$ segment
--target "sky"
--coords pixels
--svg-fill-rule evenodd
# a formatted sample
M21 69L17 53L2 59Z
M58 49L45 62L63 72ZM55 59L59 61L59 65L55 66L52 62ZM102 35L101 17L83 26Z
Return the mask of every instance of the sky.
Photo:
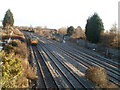
M112 26L112 24L116 23L118 26L118 4L119 0L1 0L0 9L0 20L2 20L7 10L10 9L13 14L14 18L14 26L31 26L33 27L40 26L44 27L45 26L49 28L56 29L63 27L66 27L73 26L76 28L77 26L81 26L84 30L86 24L86 20L96 12L99 15L103 22L105 30L109 30Z

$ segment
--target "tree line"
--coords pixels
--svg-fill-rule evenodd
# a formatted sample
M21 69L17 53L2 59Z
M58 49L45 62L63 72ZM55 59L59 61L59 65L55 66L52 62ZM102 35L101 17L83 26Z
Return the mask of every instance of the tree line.
M105 28L104 30L104 26L102 20L97 13L95 13L90 17L88 17L87 22L85 27L85 31L86 39L89 41L93 43L98 43L100 41L101 33L104 32ZM3 25L3 27L12 26L14 25L14 21L13 14L10 10L11 9L8 9L5 15L2 23ZM75 30L73 26L71 26L67 28L67 35L70 36L74 33L74 29Z

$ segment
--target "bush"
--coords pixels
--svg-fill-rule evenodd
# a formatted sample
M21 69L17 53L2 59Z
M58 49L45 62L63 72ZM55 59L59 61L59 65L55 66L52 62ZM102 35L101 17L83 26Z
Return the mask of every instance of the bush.
M21 76L22 76L22 69L21 60L17 58L13 58L14 53L12 53L5 55L5 52L1 52L0 55L2 55L2 59L1 57L2 61L2 78L0 80L1 85L2 83L2 88L17 88L16 84L16 80Z
M3 45L3 50L8 53L12 52L14 49L14 47L10 45L5 45L4 47Z
M72 26L68 27L67 31L67 35L70 36L74 33L74 28L75 27Z
M15 52L15 54L19 55L20 57L25 58L27 57L27 52L28 54L26 43L19 41L17 41L18 45L18 46L14 48Z
M58 42L60 42L60 39L56 38L54 39Z
M73 36L72 34L71 38L76 38L79 39L77 38L85 39L85 33L83 29L82 31L82 29L79 25L74 31Z
M63 34L67 34L67 28L65 27L63 27L59 29L58 32Z
M102 44L110 48L113 48L120 49L120 34L110 33L103 33L101 39L101 44Z
M60 39L54 36L50 38L54 40L56 40L54 41L60 42Z
M10 44L13 46L18 46L17 42L16 41L12 41Z
M6 45L4 49L6 50L5 53L3 49L0 53L0 59L2 59L1 63L2 65L2 78L0 80L0 85L2 85L2 88L28 88L29 86L29 79L36 80L37 77L35 72L34 68L30 67L30 66L27 60L27 51L28 53L26 43L21 42L20 40L16 40L16 41L18 45L17 47L13 47L12 45ZM11 46L13 50L14 48L14 52L10 51L12 52L10 53L6 53L6 51L8 52L9 49L7 48L11 48Z
M86 74L85 74L87 78L93 82L96 86L96 88L118 88L116 85L110 82L109 82L107 74L103 68L100 68L92 66L93 67L89 67L86 72Z
M36 69L32 68L32 66L26 61L28 60L24 60L23 62L22 60L22 65L24 69L23 72L24 70L24 76L28 79L36 79L37 77L35 71L34 70Z
M107 80L107 75L104 69L96 67L92 67L94 66L91 67L90 66L86 72L86 75L89 80L90 80L98 86L104 88L106 87L104 86L106 86L108 81Z

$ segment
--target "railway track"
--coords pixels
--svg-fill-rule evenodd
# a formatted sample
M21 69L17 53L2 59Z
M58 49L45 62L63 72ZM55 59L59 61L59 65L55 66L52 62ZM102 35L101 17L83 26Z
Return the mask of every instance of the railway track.
M57 58L55 54L54 56L53 52L52 54L51 51L48 51L50 50L45 47L42 47L44 46L39 44L39 46L41 46L43 51L47 54L47 57L48 55L51 59L51 60L56 66L57 67L59 68L60 72L62 72L66 78L71 84L74 88L83 88L87 89L90 88L94 88L94 85L89 81L87 81L87 80L84 76L80 75L83 77L81 77L77 75L72 71L71 70L70 68L65 65L65 63L61 62L63 61L59 59L61 58Z
M39 62L37 61L39 60L37 56L36 55L35 51L33 49L31 45L30 47L31 51L33 60L36 62L34 63L37 69L37 74L39 78L38 77L36 88L46 88L47 85L46 84L44 78L43 69L42 71L41 66Z
M76 45L71 44L73 45L66 44L62 44L62 45L59 43L55 41L51 40L49 40L63 47L67 48L71 48L69 49L73 48L71 49L74 50L76 52L84 55L91 58L96 58L103 61L116 67L116 68L120 67L120 62L117 62L110 59L108 59L95 53L96 52L91 52L91 50L85 49L84 47L84 49ZM70 47L68 47L68 46L69 46ZM81 51L82 51L82 52L81 53ZM120 70L119 71L120 73Z
M51 63L51 58L47 56L45 52L42 50L41 49L39 46L39 52L42 56L44 59L44 61L48 68L50 73L52 74L52 76L58 87L59 88L74 88L74 87L68 80L65 76L65 74L60 71L62 70L58 70L60 69L52 62ZM46 71L46 73L47 73L47 72Z
M111 70L111 67L107 66L103 63L101 63L93 60L97 60L93 58L92 59L88 59L91 57L86 57L89 55L85 56L86 55L82 56L81 53L77 54L70 53L73 52L73 51L68 50L67 47L63 46L60 48L60 45L56 44L55 42L55 44L51 43L53 44L52 47L56 48L64 53L72 58L78 58L76 59L86 60L81 63L85 62L84 65L88 66L93 65L91 66L97 66L105 68L109 76L111 77L110 80L112 82L119 86L120 86L119 82L120 82L119 76L120 78L118 69L112 68ZM85 64L88 63L88 65ZM57 47L59 46L59 48ZM91 63L92 61L92 64Z
M42 86L49 88L53 87L58 88L76 88L74 89L83 88L85 89L94 88L94 86L91 82L87 81L85 80L87 80L84 76L85 70L90 66L94 66L103 67L107 72L110 78L110 81L114 83L118 86L120 87L120 81L119 76L120 76L118 68L119 64L120 63L112 63L112 61L108 59L109 60L105 59L106 60L105 62L99 61L104 58L97 56L90 55L90 51L89 54L87 54L82 51L80 51L70 47L67 47L66 45L58 43L52 40L48 40L44 38L42 40L40 37L40 43L38 43L37 47L32 47L31 51L32 50L34 54L34 59L35 57L37 67L39 67L39 70L41 74L40 77L43 77L41 81L39 82L44 82ZM48 71L51 79L51 80L47 77L47 73ZM48 82L53 81L54 83L55 84L51 83ZM77 65L81 67L80 68L76 67ZM44 63L44 65L40 65L43 63ZM46 69L42 68L45 67L46 67ZM72 67L68 66L71 65ZM56 52L59 51L58 53ZM82 71L81 69L82 67ZM63 56L60 56L61 55ZM48 80L50 81L47 81Z
M37 48L38 47L33 46L32 49L33 47L33 51L37 65L37 66L39 69L40 74L38 75L40 75L42 86L41 84L42 88L44 85L44 88L58 88L55 82L54 81L53 77L48 68L48 67L45 62L44 59L39 52Z
M89 67L89 66L97 66L97 67L103 67L104 69L106 69L106 70L109 76L112 77L110 79L111 82L114 82L116 85L120 86L119 82L120 82L119 75L118 74L114 74L113 69L112 72L107 69L107 70L105 66L103 67L103 65L100 64L95 62L92 62L90 59L86 59L84 57L79 57L70 53L67 52L67 53L66 52L62 51L64 54L66 54L66 56L68 56L74 59L74 60L77 60L79 62L85 65L85 66ZM60 50L61 51L61 50ZM81 61L82 60L82 61Z
M118 68L119 67L113 66L111 65L105 62L105 63L101 61L100 60L90 56L81 52L82 53L78 53L74 52L74 55L73 53L69 53L71 54L74 56L81 58L82 57L94 63L99 65L99 66L103 67L108 70L118 75L120 75ZM59 48L63 50L63 48L65 48L64 51L69 52L73 52L73 50L67 49L67 48L62 46L62 47ZM55 47L55 45L51 45L54 47Z
M71 88L78 89L83 88L87 90L90 88L94 88L92 84L93 83L88 82L82 79L86 79L82 77L76 78L76 77L74 73L69 70L71 69L67 68L62 62L61 64L60 59L58 63L58 59L50 52L45 49L45 46L43 49L42 45L40 48L39 44L37 47L33 47L32 46L31 51L33 51L34 55L37 65L38 68L39 66L39 71L41 71L43 71L39 73L43 73L45 71L47 72L45 73L50 72L53 78L52 82L53 80L55 82L57 87L60 88ZM43 70L43 69L41 70L41 69L43 66L39 64L43 63L44 61L44 65L46 65L49 71ZM50 88L48 84L44 83L43 86L49 88ZM43 78L42 78L41 82L46 82L46 80L50 80L48 79L45 80L44 78ZM44 76L46 78L46 76L42 74L39 76L42 77ZM39 56L41 55L41 60ZM85 82L87 83L85 86ZM54 85L52 83L50 84ZM42 60L41 62L39 61ZM53 89L53 86L52 87Z
M82 51L85 53L87 53L87 54L102 60L105 62L107 62L117 67L120 67L120 63L117 59L116 61L111 59L108 59L103 56L96 54L94 51L86 49L87 48L81 48L81 47L77 45L71 44L71 46L70 47L75 49L77 52ZM68 43L67 43L68 45L70 44Z
M77 53L81 53L82 52L80 51L85 52L81 54L83 54L87 56L89 55L90 56L94 58L98 58L96 59L103 61L108 64L112 65L118 69L120 66L120 62L118 60L118 62L111 59L108 59L102 56L101 56L90 50L88 50L84 48L79 47L79 49L77 45L71 45L70 47L74 49L74 51L79 52ZM117 71L120 72L120 70ZM68 43L68 45L69 45L69 44Z
M52 44L54 44L55 46L61 46L61 48L64 48L66 50L70 51L70 52L73 52L74 51L75 54L77 54L77 55L82 57L82 56L85 56L91 59L93 59L98 62L108 67L112 68L113 70L117 71L118 74L120 71L118 68L120 66L120 64L116 62L112 62L111 60L108 59L105 60L105 62L102 60L103 59L103 57L96 57L96 55L95 56L92 54L91 55L88 55L89 54L83 53L84 50L82 50L82 52L77 50L76 49L72 48L72 51L70 47L67 47L67 46L63 45L60 44L60 43L55 42L55 44L53 43ZM109 61L106 61L106 60L109 60ZM90 53L90 52L89 52ZM105 58L104 58L105 59ZM101 61L100 61L101 60ZM110 62L109 62L110 61Z
M45 63L43 59L38 50L36 46L31 46L31 44L29 42L29 33L24 33L27 41L28 41L29 44L28 47L30 49L32 56L33 62L36 62L34 64L36 65L34 65L37 69L37 73L38 77L37 84L35 87L36 88L58 88L55 82L54 81L53 77L50 72L47 65Z
M29 33L25 32L23 32L26 39L28 45L27 45L31 54L32 58L31 56L33 63L34 61L34 65L33 65L35 69L36 67L38 78L37 83L35 87L36 88L46 88L47 85L46 84L44 78L43 71L42 71L40 63L37 61L39 60L37 56L35 51L31 45L29 41L29 36L30 38Z

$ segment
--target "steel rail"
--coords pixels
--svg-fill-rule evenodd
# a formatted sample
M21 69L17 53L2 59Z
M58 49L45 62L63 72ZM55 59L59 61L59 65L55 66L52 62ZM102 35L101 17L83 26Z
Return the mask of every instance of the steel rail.
M97 65L97 66L100 66L104 68L105 66L103 67L103 65L100 64L98 65L98 63L95 62L92 62L95 63L95 64L91 64L91 62L89 61L87 61L92 59L85 59L85 57L82 58L80 57L78 57L78 55L77 56L73 54L72 53L65 50L63 51L62 49L64 48L61 48L62 52L66 53L67 52L67 55L72 56L72 59L74 57L78 58L78 59L83 60L83 58L84 58L84 61L85 63L88 63L89 66L91 64L91 66L96 66ZM108 74L110 77L112 77L111 81L118 85L118 86L120 86L119 82L120 80L119 80L119 76L116 77L113 77L116 76L113 72L112 75ZM58 46L54 48L58 48ZM110 73L112 72L106 71ZM85 60L87 60L86 62ZM68 54L68 53L70 53ZM97 64L95 65L95 64ZM113 75L115 75L113 76ZM54 47L54 46L53 46ZM89 63L88 62L89 62ZM87 66L87 65L86 65ZM117 80L117 81L116 81Z
M56 71L59 76L59 77L63 77L58 79L60 80L58 82L58 80L55 76L54 74L53 77L55 79L55 83L56 82L58 87L61 88L66 88L64 87L69 88L75 88L70 82L67 78L65 74L63 73L62 72L56 65L57 64L52 63L51 60L51 58L47 56L45 52L41 49L42 48L38 46L39 52L44 59L44 61L46 64L51 74L56 73ZM67 85L64 84L66 83L62 81L65 80L65 78L68 83L69 81L69 86ZM51 65L51 66L48 64L47 63L47 62L51 62ZM51 69L50 67L53 66L52 67L54 68ZM55 69L55 72L52 70L53 69ZM62 84L62 82L63 82L63 83Z
M71 75L82 85L85 89L94 88L94 86L90 84L93 84L89 82L89 85L88 82L79 77L80 78L76 77L76 75L69 69L71 68L69 68L62 62L60 61L62 60L60 60L47 48L43 45L41 46L43 49L47 54L47 55L51 57L52 54L54 57L53 63L54 62L57 64L56 65L58 64L56 63L57 61L61 64L62 65L65 67L68 72L70 72ZM85 86L85 81L87 84ZM58 60L55 62L55 59ZM46 49L45 50L45 48L46 48Z
M114 79L118 80L119 79L116 77L114 77L111 75L109 76L113 77L113 78L110 80L116 84L116 82L118 86L119 85L120 87L119 80L118 82L118 83L114 80L112 79ZM113 75L115 75L114 73ZM54 43L54 45L55 45L55 44ZM117 78L117 79L116 79L116 78Z

